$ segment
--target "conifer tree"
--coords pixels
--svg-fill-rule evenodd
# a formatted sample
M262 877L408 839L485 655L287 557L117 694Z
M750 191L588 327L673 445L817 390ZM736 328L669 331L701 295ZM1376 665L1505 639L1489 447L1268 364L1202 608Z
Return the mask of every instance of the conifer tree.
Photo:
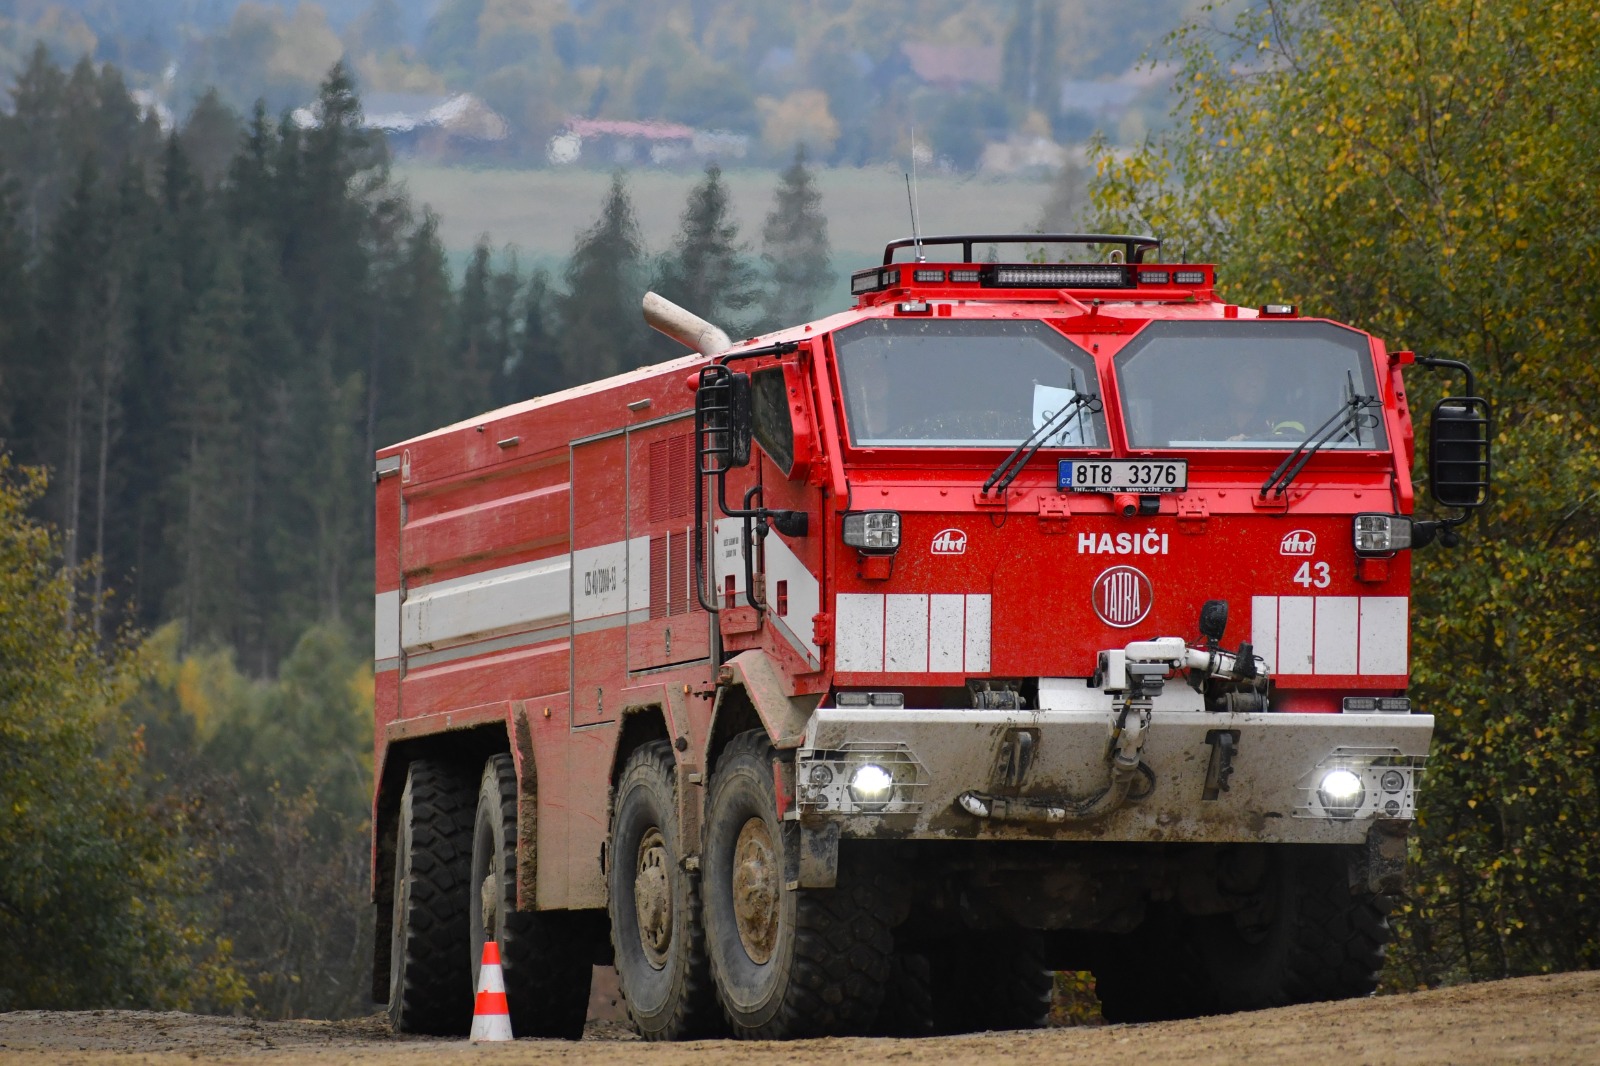
M388 343L382 345L383 361L375 366L375 380L368 383L376 396L374 447L389 444L446 422L435 390L441 376L441 354L449 351L456 306L444 250L438 236L438 217L425 209L420 222L403 239L383 284L387 292L385 330Z
M614 173L597 222L580 235L565 270L566 293L556 301L562 332L560 351L567 385L600 379L646 363L644 328L640 311L643 288L641 284L641 243L635 213L622 172Z
M771 276L761 306L763 331L795 325L815 317L834 283L826 217L821 208L821 196L807 162L804 145L797 147L793 162L783 173L763 229L763 260Z
M508 369L499 399L501 403L510 403L558 391L565 385L556 348L556 335L552 303L553 299L548 272L542 268L534 270L527 283L522 300L522 323L517 340L516 356Z
M758 299L744 247L739 244L737 222L732 218L729 193L717 163L707 165L704 179L691 190L672 249L662 259L658 267L655 288L659 294L723 328L731 337L743 334L746 324L741 316ZM683 354L682 345L656 333L651 344L661 359Z
M244 565L244 492L238 475L244 451L240 429L243 401L236 382L244 359L242 344L245 330L242 278L238 264L230 254L219 261L216 279L184 329L179 359L183 392L176 419L186 452L173 484L171 541L178 546L180 570L168 614L182 622L185 641L191 647L231 642L236 636L232 621L239 606Z
M104 336L103 302L107 250L107 211L94 159L83 158L69 198L53 222L41 275L41 357L40 404L36 453L57 472L48 507L62 534L66 565L73 569L83 561L82 510L86 465L90 451L90 402L97 358Z
M13 415L28 403L28 395L35 386L36 368L34 341L34 298L32 276L27 268L28 244L19 224L15 185L0 171L0 451L8 446L15 430Z
M437 412L445 423L482 411L487 408L498 366L505 360L494 325L494 271L487 239L482 237L476 245L463 277L457 316L458 334L455 346L455 361L448 373L441 375L440 386L448 392L447 408Z
M47 47L42 41L35 46L28 63L11 90L11 112L0 117L0 141L8 170L18 184L20 221L23 232L32 245L39 246L53 217L63 189L64 156L60 142L66 83L65 74L51 61Z

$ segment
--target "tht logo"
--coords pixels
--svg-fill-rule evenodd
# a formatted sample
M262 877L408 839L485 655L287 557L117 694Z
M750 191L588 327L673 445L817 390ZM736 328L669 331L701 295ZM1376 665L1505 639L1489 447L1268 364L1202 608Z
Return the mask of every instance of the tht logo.
M1310 531L1302 529L1290 532L1283 537L1280 546L1280 554L1288 556L1309 556L1314 554L1316 549L1316 535Z
M967 544L967 534L962 530L954 528L947 528L937 533L933 539L931 547L932 554L943 555L964 554Z
M1131 627L1143 621L1151 609L1153 596L1151 582L1140 570L1129 566L1115 566L1103 572L1095 581L1091 594L1092 603L1097 614L1104 623L1117 628Z

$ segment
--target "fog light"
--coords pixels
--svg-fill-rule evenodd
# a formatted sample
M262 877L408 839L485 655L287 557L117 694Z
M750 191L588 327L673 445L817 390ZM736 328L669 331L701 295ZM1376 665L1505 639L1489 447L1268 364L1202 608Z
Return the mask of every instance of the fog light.
M852 800L858 808L864 811L874 811L882 809L891 798L894 781L892 775L881 766L869 763L858 767L853 773L849 781L848 790Z
M900 545L901 517L896 511L846 513L843 523L843 539L845 544L866 553L887 553L896 551Z
M1390 555L1400 550L1410 548L1412 544L1412 519L1406 516L1376 513L1366 513L1355 515L1353 525L1353 542L1356 553L1362 556Z
M1324 810L1332 816L1340 818L1350 818L1360 809L1365 798L1365 788L1360 776L1348 769L1338 768L1325 774L1318 787L1318 797Z

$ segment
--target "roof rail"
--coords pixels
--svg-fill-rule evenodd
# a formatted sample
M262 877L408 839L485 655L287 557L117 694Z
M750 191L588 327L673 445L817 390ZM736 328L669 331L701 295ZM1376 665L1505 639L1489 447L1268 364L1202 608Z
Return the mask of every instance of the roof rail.
M972 252L974 244L1065 244L1090 246L1108 244L1121 245L1125 263L1143 263L1146 251L1154 249L1158 262L1162 241L1157 238L1148 236L1100 234L971 234L961 235L910 237L891 241L885 247L883 265L894 263L894 251L902 248L962 245L962 262L973 263Z

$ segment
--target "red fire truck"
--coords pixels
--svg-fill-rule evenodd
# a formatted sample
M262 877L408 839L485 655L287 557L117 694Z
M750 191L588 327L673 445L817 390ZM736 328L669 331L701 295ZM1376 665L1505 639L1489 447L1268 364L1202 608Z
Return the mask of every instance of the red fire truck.
M1040 1025L1056 969L1091 970L1108 1020L1152 1019L1368 994L1374 987L1434 719L1407 699L1411 549L1449 542L1489 489L1489 414L1464 364L1392 350L1365 332L1283 306L1239 307L1217 298L1213 266L1163 263L1153 238L1094 235L936 237L892 242L880 264L852 275L852 310L739 344L689 312L649 295L645 317L692 355L498 410L380 450L376 465L375 991L401 1032L465 1032L481 944L498 940L517 1035L579 1035L594 965L615 963L633 1023L649 1039L955 1031ZM1431 410L1427 477L1440 517L1413 517L1413 422L1401 372L1411 363L1452 370L1467 387Z

